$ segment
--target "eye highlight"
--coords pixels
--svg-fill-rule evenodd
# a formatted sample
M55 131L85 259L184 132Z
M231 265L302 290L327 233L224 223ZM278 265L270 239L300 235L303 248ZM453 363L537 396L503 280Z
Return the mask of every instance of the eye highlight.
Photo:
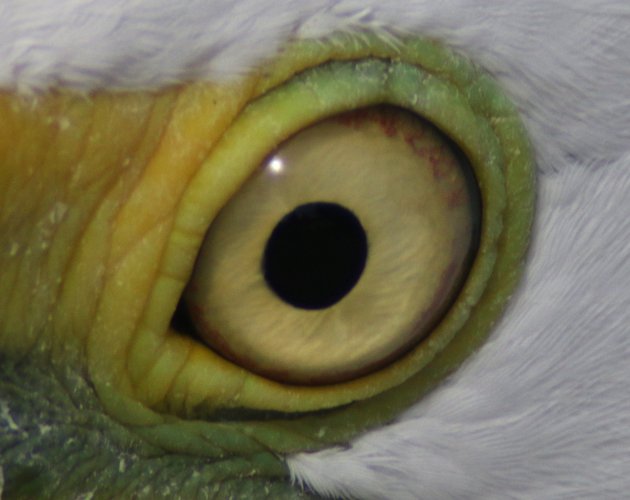
M475 249L479 218L478 193L468 166L439 132L412 113L387 105L335 115L295 134L276 149L212 222L190 282L186 300L199 335L222 355L255 372L284 382L313 384L340 382L374 371L392 361L431 332L457 295Z

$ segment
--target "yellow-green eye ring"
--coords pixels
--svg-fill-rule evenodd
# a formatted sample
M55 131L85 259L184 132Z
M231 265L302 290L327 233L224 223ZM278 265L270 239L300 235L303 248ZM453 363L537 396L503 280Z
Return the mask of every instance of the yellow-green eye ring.
M485 340L517 281L527 245L533 210L533 164L526 135L515 109L489 76L467 60L430 41L414 40L393 46L374 36L295 44L254 83L254 98L241 112L209 154L183 194L175 219L174 229L161 264L162 279L146 305L143 324L152 325L131 348L129 365L139 367L145 366L143 343L177 342L178 333L171 329L164 340L164 329L191 272L205 234L217 214L274 147L304 128L325 118L354 109L383 104L393 105L410 111L433 123L461 149L472 167L481 194L482 216L479 248L467 280L456 301L432 334L401 358L375 372L345 382L315 386L284 384L244 370L206 348L185 361L160 407L181 414L192 414L212 419L213 414L234 416L236 421L220 425L225 440L250 436L278 451L293 451L344 439L355 432L389 418L422 395ZM141 388L146 373L136 367L136 382ZM222 197L206 196L215 186L221 186ZM296 414L289 420L280 419L286 412ZM246 422L238 422L239 415L246 416Z

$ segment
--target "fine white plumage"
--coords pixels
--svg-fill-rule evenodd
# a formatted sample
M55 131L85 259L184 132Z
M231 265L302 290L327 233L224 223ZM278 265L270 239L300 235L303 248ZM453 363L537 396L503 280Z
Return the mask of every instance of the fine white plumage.
M438 39L478 62L495 76L519 108L534 144L539 171L537 212L534 237L524 280L488 343L450 379L389 426L370 432L343 449L294 456L287 459L295 478L322 493L345 494L360 498L412 499L417 498L624 498L630 489L630 195L630 5L624 0L512 0L500 3L489 0L335 0L189 0L183 3L163 0L10 0L0 3L0 86L29 91L60 85L86 90L96 88L155 88L190 79L229 79L268 58L291 37L322 37L336 30L376 30L384 34L418 33Z

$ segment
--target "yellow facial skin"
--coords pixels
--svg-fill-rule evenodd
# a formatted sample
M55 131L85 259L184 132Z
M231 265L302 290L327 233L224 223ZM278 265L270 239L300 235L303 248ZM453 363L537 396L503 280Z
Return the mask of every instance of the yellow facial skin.
M186 186L216 140L250 96L246 83L228 87L194 86L153 95L108 95L78 96L59 94L32 98L3 95L2 108L3 167L2 220L3 240L9 244L2 256L3 295L12 299L3 303L1 349L16 357L42 345L54 352L71 350L88 365L96 380L103 364L120 390L133 391L125 359L134 345L129 332L143 327L136 322L157 282L157 268L173 224L173 213ZM188 356L192 342L182 342L173 349L174 356Z
M313 42L294 46L260 72L226 84L194 84L152 93L79 95L61 92L38 96L0 95L0 296L8 298L0 303L0 353L10 360L38 356L56 366L71 365L87 377L107 413L161 449L217 458L229 453L248 455L268 450L287 452L314 448L346 439L361 429L383 421L413 401L462 360L481 341L515 283L524 251L532 212L531 163L519 120L508 113L492 133L482 126L475 140L486 153L464 148L478 163L487 162L494 174L477 173L486 185L483 201L496 209L484 211L483 254L474 266L483 278L464 289L470 300L451 314L436 336L397 363L377 373L338 385L308 387L284 385L250 373L217 355L200 342L171 330L170 320L188 279L207 227L219 210L237 191L269 148L269 138L253 132L249 123L256 123L272 108L286 129L275 138L276 143L312 120L322 100L307 101L295 90L305 109L298 117L294 103L267 92L305 69L330 60L399 57L406 60L418 51L438 76L446 53L433 44L423 41L396 49L377 39L341 37L325 44ZM299 412L336 408L356 401L352 407L286 421L280 416L259 418L255 423L224 422L219 429L206 420L217 410ZM457 85L470 85L481 94L465 96L472 101L483 98L484 76L465 66L456 75ZM455 335L457 327L469 320L470 335L452 343L452 349L438 356L429 375L417 375ZM505 200L498 187L519 181L527 183L515 200ZM512 148L504 182L497 145L500 140ZM513 111L499 98L485 105L491 117ZM367 93L340 108L371 104L382 96ZM473 298L491 311L484 315L469 312ZM514 221L502 234L501 218L507 213ZM451 118L436 105L434 118L445 121ZM497 253L507 254L496 271L493 267ZM461 112L461 134L465 134L467 114ZM486 282L496 295L482 295ZM263 95L256 107L244 107ZM242 153L234 143L248 144ZM499 274L508 281L492 280Z

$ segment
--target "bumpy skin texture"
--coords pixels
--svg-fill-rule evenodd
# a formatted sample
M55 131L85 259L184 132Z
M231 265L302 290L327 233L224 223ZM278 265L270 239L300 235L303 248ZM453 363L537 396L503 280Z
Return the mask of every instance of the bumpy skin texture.
M209 458L194 452L166 453L163 447L152 443L141 435L138 428L124 425L108 416L93 389L81 374L70 368L51 367L40 361L25 360L17 364L6 359L0 359L0 395L0 413L1 425L0 447L2 459L3 498L75 498L83 496L98 498L268 498L286 499L309 498L308 494L292 487L287 481L285 466L262 447L257 452L232 456L227 449L225 459Z
M78 88L155 88L193 78L226 79L272 56L289 37L323 36L334 30L376 29L382 33L409 31L431 36L471 57L495 75L522 113L536 150L539 174L535 234L523 282L490 341L468 364L391 426L370 432L344 449L289 457L288 462L297 479L321 492L368 498L622 498L630 487L630 388L629 379L630 269L630 199L626 194L630 185L630 9L625 1L510 1L499 5L489 1L424 1L216 2L116 1L83 3L15 0L0 7L0 83L5 87L27 90L66 84ZM17 442L21 431L45 437L49 412L35 411L28 422L17 420L4 404L0 408L1 433ZM28 386L24 374L6 364L2 398ZM123 438L132 451L129 456L152 456L148 445ZM188 472L178 469L172 480L181 485ZM23 477L28 479L34 470L25 468ZM153 483L148 471L143 484Z

